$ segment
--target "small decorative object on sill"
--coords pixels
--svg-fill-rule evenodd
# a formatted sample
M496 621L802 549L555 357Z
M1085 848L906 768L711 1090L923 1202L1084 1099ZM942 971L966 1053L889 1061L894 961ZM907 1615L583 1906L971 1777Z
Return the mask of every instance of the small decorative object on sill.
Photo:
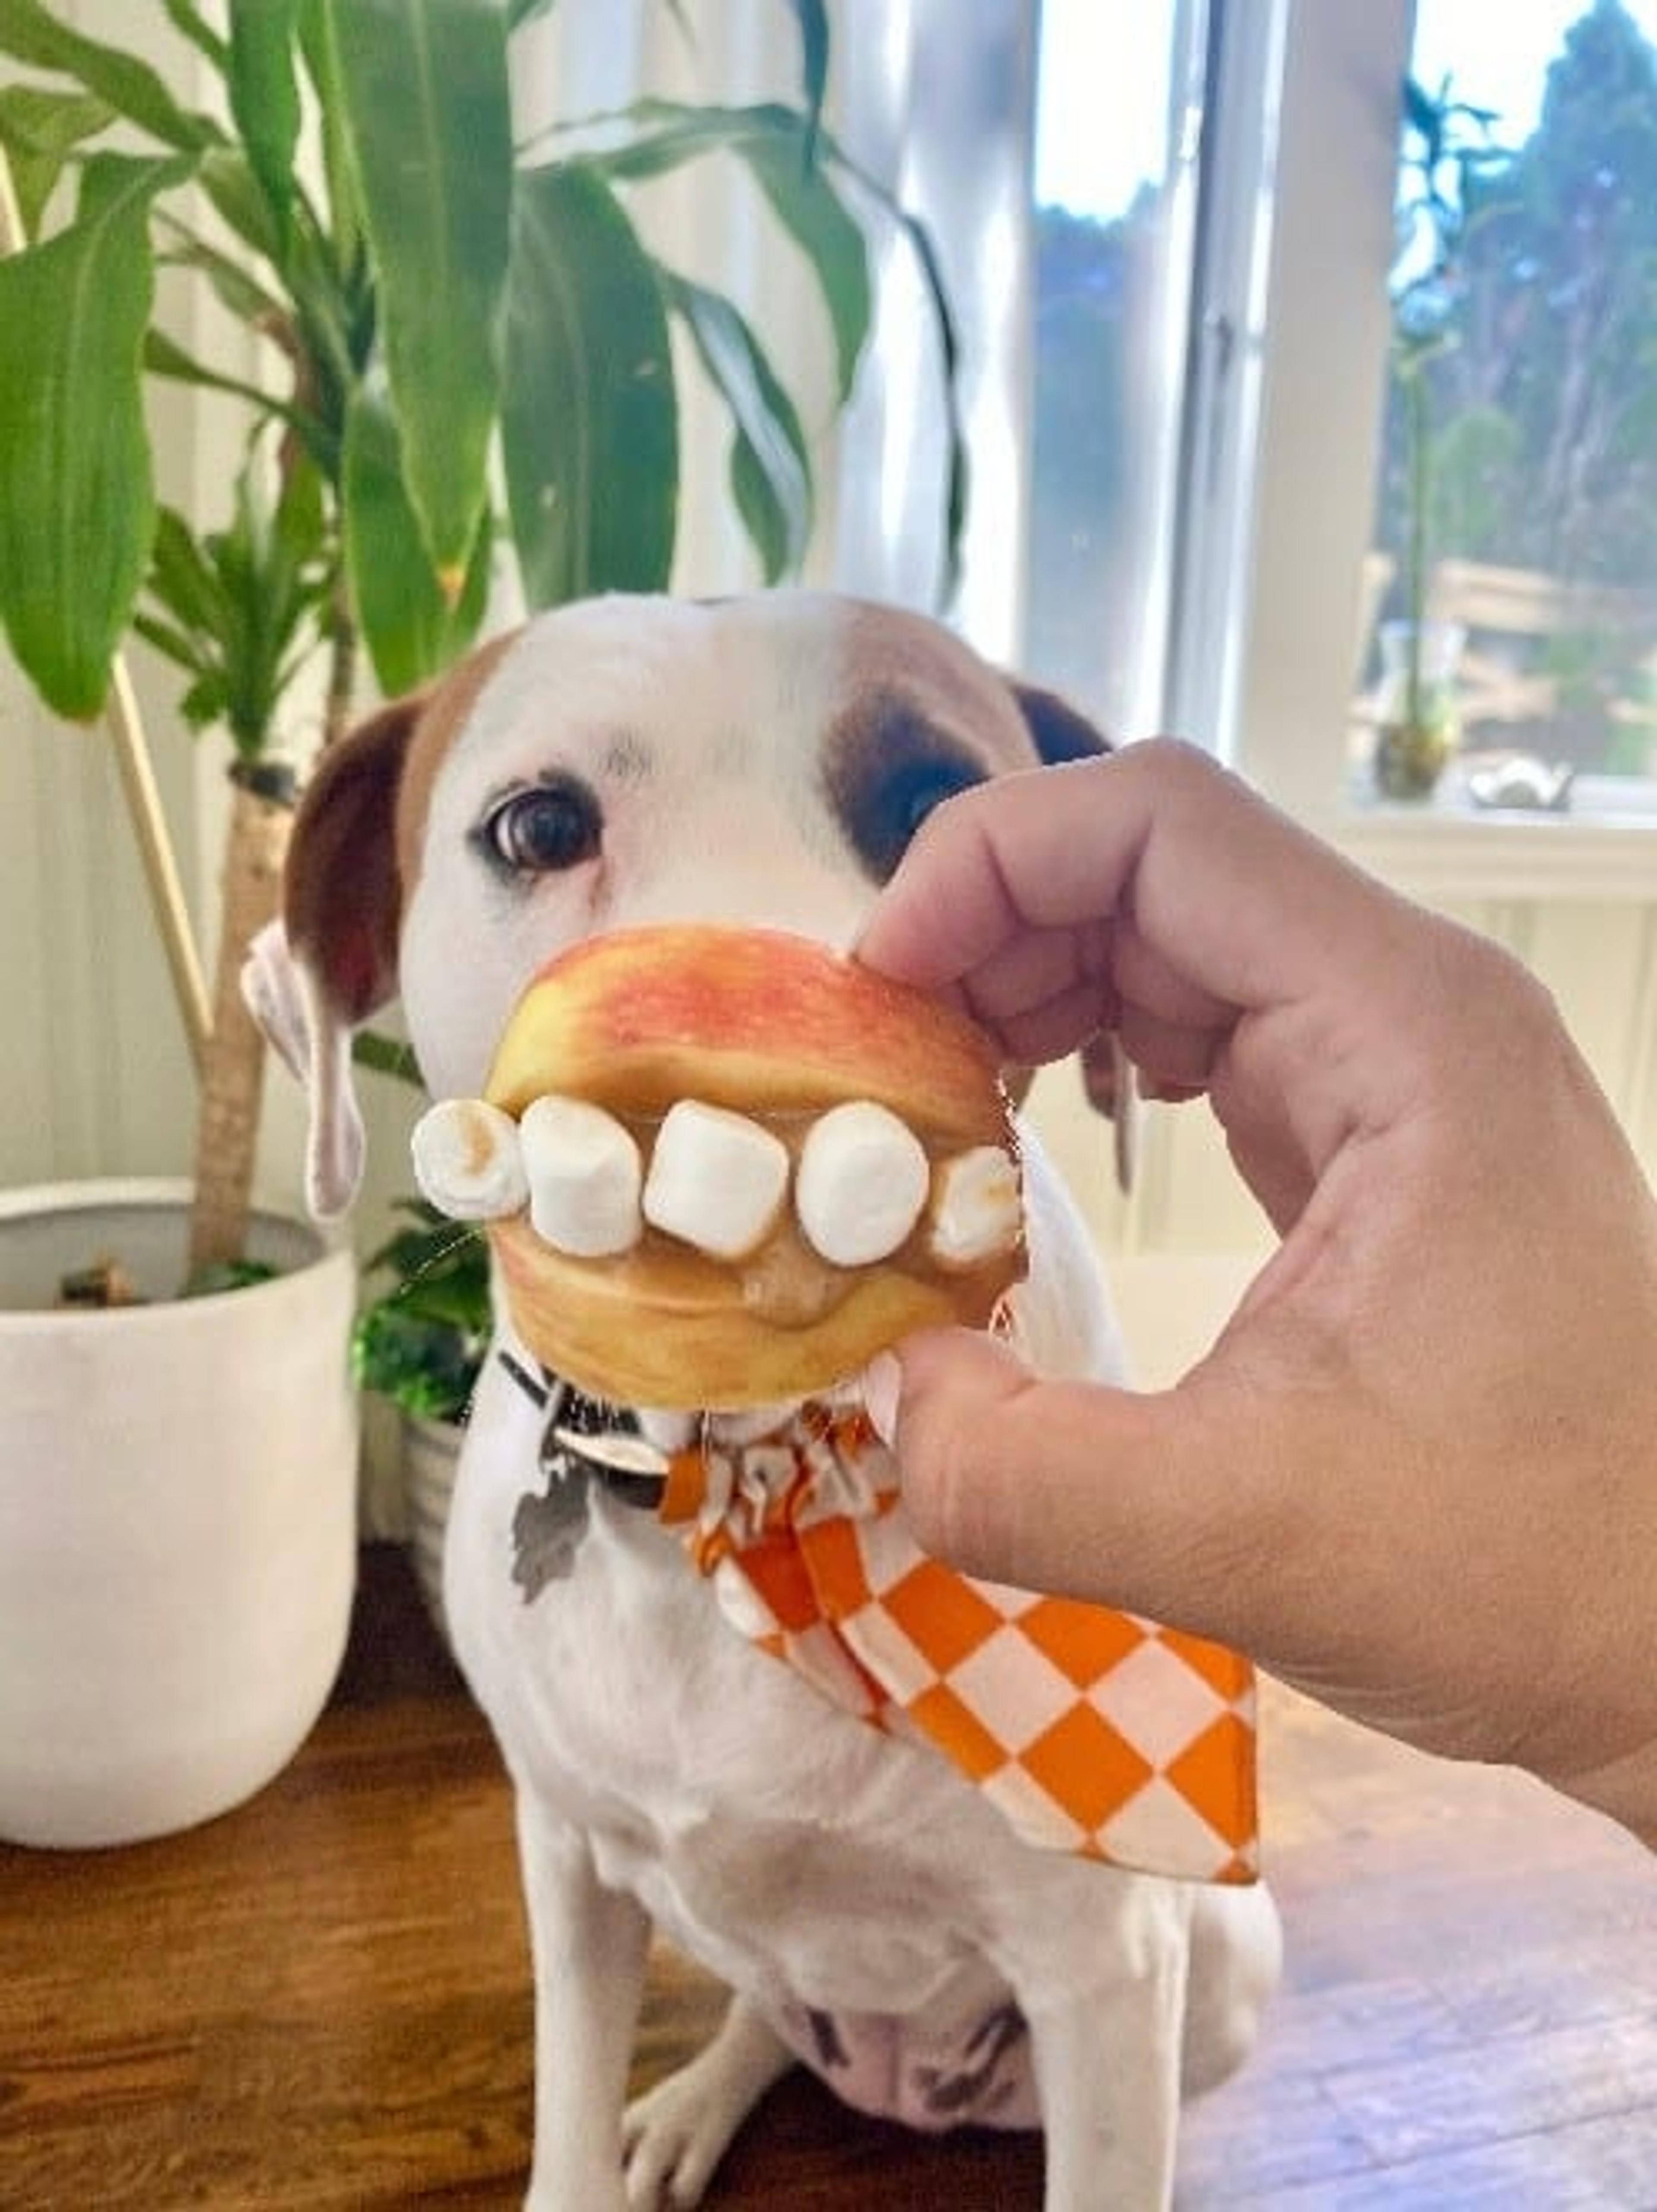
M1484 811L1569 811L1575 771L1569 764L1552 763L1529 754L1505 752L1479 756L1465 763L1465 787L1472 804Z
M1455 679L1466 634L1457 624L1429 621L1420 625L1400 620L1382 624L1380 635L1383 668L1375 701L1376 738L1374 768L1377 788L1384 798L1403 800L1423 799L1431 795L1460 738L1460 719Z

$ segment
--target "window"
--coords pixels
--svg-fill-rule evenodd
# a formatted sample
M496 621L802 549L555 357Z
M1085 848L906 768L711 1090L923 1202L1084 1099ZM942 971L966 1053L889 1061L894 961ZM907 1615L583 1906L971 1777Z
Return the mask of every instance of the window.
M1410 553L1421 545L1399 370L1399 310L1423 248L1400 252L1399 210L1420 196L1420 145L1401 132L1400 90L1409 75L1457 112L1441 186L1469 184L1469 214L1442 272L1443 343L1427 366L1430 455L1422 610L1466 630L1455 677L1467 747L1569 769L1574 813L1657 812L1657 0L1217 0L1124 9L1045 0L1035 161L1035 359L1029 659L1130 732L1175 726L1226 753L1303 816L1337 827L1369 787L1382 623L1408 612ZM1448 778L1439 811L1472 806L1466 772ZM1481 797L1527 792L1523 776L1482 780Z
M1474 796L1523 791L1567 795L1566 775L1595 808L1648 795L1640 782L1657 769L1657 0L1502 0L1499 38L1481 0L1419 0L1411 57L1412 107L1404 135L1390 371L1370 573L1380 636L1400 663L1417 635L1441 651L1462 733L1458 781Z
M1201 10L1173 0L1044 0L1038 64L1034 159L1033 371L1025 659L1031 671L1073 697L1110 729L1140 732L1159 720L1168 638L1194 252L1198 143L1206 76Z
M1157 7L1043 0L1035 168L1037 262L1029 658L1035 672L1075 690L1126 734L1174 726L1237 760L1282 796L1316 813L1333 789L1357 648L1357 579L1370 526L1397 100L1405 49L1406 0L1173 0ZM1328 366L1344 354L1329 406Z

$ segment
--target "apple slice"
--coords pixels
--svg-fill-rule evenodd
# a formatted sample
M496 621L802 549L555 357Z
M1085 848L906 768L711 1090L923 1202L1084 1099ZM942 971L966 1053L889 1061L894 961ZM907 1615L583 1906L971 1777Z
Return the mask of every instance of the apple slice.
M815 1112L862 1098L877 1098L897 1111L934 1153L1008 1140L1008 1111L987 1037L964 1018L813 940L786 933L690 924L613 932L583 942L543 969L523 997L501 1042L486 1089L487 1098L516 1117L536 1095L550 1089L656 1117L687 1096L744 1113Z
M489 1103L523 1124L531 1184L537 1174L528 1128L549 1097L602 1110L646 1162L638 1233L599 1253L561 1249L522 1213L489 1224L511 1316L526 1346L555 1371L613 1401L660 1407L731 1407L798 1397L852 1376L886 1343L929 1323L986 1326L1024 1265L1017 1156L1009 1103L989 1041L964 1018L802 936L695 924L614 933L583 942L539 972L513 1012L485 1088ZM977 1186L963 1192L950 1164L993 1157L1003 1188L986 1229Z

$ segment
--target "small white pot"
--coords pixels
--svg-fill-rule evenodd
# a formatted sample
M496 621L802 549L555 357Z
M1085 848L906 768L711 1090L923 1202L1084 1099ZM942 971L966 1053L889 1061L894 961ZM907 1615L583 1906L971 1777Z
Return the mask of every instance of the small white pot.
M443 1553L464 1429L460 1425L405 1413L401 1416L402 1455L410 1547L418 1583L434 1625L447 1643L448 1630L442 1592Z
M231 1808L273 1778L303 1741L327 1698L345 1648L356 1556L357 1404L347 1360L357 1273L349 1251L329 1251L308 1226L258 1216L249 1251L287 1271L265 1284L185 1302L173 1296L184 1272L189 1187L175 1182L77 1183L0 1194L0 1838L32 1845L86 1846L124 1843L185 1827ZM48 1311L64 1272L113 1255L153 1304L98 1313Z

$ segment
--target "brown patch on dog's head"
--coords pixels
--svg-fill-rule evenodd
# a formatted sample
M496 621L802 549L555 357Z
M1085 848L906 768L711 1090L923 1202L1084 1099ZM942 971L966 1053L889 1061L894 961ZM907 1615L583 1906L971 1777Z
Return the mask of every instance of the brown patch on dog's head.
M1086 715L1059 695L1046 688L1012 679L1010 686L1043 764L1054 765L1096 757L1113 750L1111 742Z
M417 878L431 787L448 748L514 633L490 641L433 690L385 704L325 753L302 798L291 838L284 883L283 920L292 952L316 975L330 1008L349 1026L363 1021L396 995L398 944L403 913Z
M924 817L956 793L1001 775L1100 755L1108 743L1081 712L1051 691L998 675L953 634L897 610L863 604L853 611L851 629L858 688L836 716L823 748L822 778L828 800L865 869L877 884L889 878Z

